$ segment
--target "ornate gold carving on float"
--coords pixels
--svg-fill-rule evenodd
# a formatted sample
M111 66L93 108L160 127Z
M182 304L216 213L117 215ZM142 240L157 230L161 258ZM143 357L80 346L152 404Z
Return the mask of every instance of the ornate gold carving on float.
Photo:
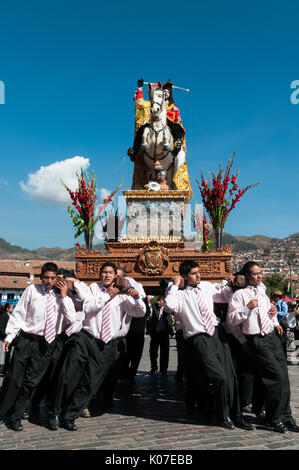
M162 246L160 246L159 243L155 242L150 242L147 246L143 248L137 262L139 268L141 272L150 275L158 275L163 273L167 267L169 263L169 259L167 253L167 249Z

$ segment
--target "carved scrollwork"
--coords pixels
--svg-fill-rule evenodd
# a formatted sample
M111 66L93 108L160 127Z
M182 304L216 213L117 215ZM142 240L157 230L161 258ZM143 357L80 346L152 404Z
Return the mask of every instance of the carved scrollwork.
M152 275L158 275L163 273L169 264L169 260L168 256L167 249L162 246L160 246L158 242L152 242L140 251L141 253L138 258L138 266L141 272L145 274Z
M129 274L133 271L134 267L134 264L132 263L126 263L124 266L125 271L128 275Z
M220 247L222 248L220 250L225 253L230 254L232 253L231 246L231 244L227 244Z
M227 260L226 262L225 260L225 271L229 273L232 273L233 269L232 262L231 260Z
M180 262L175 262L177 263L174 263L172 267L172 271L175 273L178 273L179 271Z

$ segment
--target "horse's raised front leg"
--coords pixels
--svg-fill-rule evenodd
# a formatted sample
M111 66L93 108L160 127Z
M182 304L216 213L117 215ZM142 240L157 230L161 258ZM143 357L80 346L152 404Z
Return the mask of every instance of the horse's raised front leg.
M141 149L147 151L149 147L148 140L149 131L150 131L148 127L145 127L145 129L143 131L141 142L141 146L140 144Z
M171 149L169 134L168 130L166 127L163 132L163 150L168 151Z

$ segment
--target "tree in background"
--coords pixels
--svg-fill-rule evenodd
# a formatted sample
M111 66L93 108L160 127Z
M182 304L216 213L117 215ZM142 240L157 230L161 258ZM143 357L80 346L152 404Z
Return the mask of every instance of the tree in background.
M275 290L279 290L285 294L286 292L287 294L288 284L288 280L284 278L278 274L274 274L270 276L264 277L263 282L265 285L267 289L266 291L267 295L271 298L274 293Z

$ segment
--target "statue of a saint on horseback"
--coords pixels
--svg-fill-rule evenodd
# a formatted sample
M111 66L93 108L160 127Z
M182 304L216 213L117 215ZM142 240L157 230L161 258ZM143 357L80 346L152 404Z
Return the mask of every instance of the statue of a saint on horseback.
M149 101L143 99L143 88L144 82L142 78L137 83L138 88L134 95L135 105L135 136L133 148L128 149L128 154L134 163L134 169L132 189L173 190L187 190L192 198L192 192L186 164L186 157L185 130L181 122L180 112L173 99L173 84L169 79L167 83L148 83Z

